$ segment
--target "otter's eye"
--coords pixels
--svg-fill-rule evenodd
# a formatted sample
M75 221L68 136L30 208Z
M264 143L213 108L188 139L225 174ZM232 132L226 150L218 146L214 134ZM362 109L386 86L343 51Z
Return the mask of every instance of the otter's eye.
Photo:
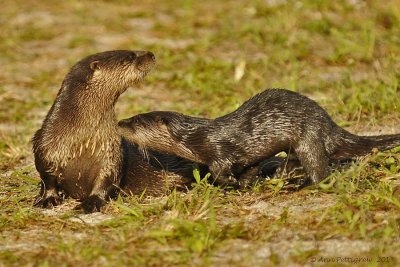
M131 53L128 58L130 59L128 60L134 61L136 58L136 54L132 53Z

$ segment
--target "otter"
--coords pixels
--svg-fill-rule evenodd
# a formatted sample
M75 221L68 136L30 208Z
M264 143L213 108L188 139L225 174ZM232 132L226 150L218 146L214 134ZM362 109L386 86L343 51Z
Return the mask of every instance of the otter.
M220 184L238 184L236 175L244 168L272 157L278 153L284 151L298 159L307 175L307 184L316 184L328 176L328 166L331 160L344 160L367 154L374 148L385 150L400 146L400 134L376 136L358 136L350 133L337 125L323 108L314 101L304 95L284 89L268 89L251 98L236 110L224 116L213 119L205 119L188 116L177 112L157 111L137 115L118 123L127 138L139 145L142 151L148 148L179 156L197 162L208 165L212 174Z
M82 208L86 211L98 210L104 204L105 200L114 194L124 172L123 161L122 140L118 133L118 129L114 111L114 105L120 95L130 86L143 79L155 64L155 58L152 52L138 51L117 50L104 52L88 56L81 60L73 66L65 78L53 104L43 122L42 126L34 135L32 141L36 167L40 175L42 182L41 191L35 202L35 206L49 207L60 204L62 199L58 191L62 190L66 195L82 200Z
M40 192L34 203L35 206L46 208L58 205L62 202L64 195L83 201L77 208L88 212L99 211L108 199L116 196L117 192L121 189L130 194L139 194L146 190L148 195L159 195L165 192L168 180L171 186L185 186L189 183L192 172L192 162L176 157L151 152L148 160L139 153L136 144L127 141L119 133L114 107L118 98L129 86L133 86L147 75L155 64L155 57L152 52L142 51L117 50L103 52L88 56L81 60L72 67L64 80L53 104L43 122L41 127L34 135L32 141L36 168L42 180Z

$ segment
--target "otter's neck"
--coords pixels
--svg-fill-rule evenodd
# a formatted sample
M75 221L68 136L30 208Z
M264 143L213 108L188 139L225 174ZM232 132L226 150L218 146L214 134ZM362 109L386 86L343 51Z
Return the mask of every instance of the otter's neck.
M205 151L205 148L210 147L209 140L207 135L207 131L209 122L207 119L203 119L200 121L193 120L191 124L181 124L179 129L173 129L169 128L170 138L169 146L170 151L174 151L174 154L192 161L200 163L207 164L207 160L211 155L214 151L212 149L209 151Z
M91 149L92 153L99 151L114 149L120 145L121 139L117 130L117 123L114 108L115 103L118 97L105 99L106 96L101 99L95 95L89 96L87 92L80 92L80 95L74 94L67 91L60 91L43 124L41 129L35 135L33 140L34 144L34 150L44 155L49 161L62 163L61 165L66 164L67 159L75 156L77 152L81 153L83 149Z
M88 129L87 130L104 126L112 128L116 128L116 118L114 108L117 100L120 94L109 88L96 88L96 90L86 90L79 88L79 90L66 88L62 88L49 112L43 125L45 129L50 125L59 128L70 127L68 128L77 130L82 129ZM52 126L48 129L51 130Z

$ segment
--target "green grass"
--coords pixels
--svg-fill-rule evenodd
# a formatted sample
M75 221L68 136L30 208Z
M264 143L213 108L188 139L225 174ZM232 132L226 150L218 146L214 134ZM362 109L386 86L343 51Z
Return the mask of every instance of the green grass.
M400 132L400 73L400 4L398 0L384 1L242 1L60 1L23 1L4 1L0 18L0 47L1 51L0 96L0 266L117 266L121 265L172 266L253 266L301 264L312 263L313 258L325 260L349 257L354 260L360 257L371 259L371 263L361 262L367 266L394 265L399 263L400 209L399 150L373 154L334 172L319 188L293 192L284 179L266 181L246 191L223 190L209 185L197 173L194 188L186 193L175 191L164 197L122 196L109 204L104 212L108 219L91 225L90 220L72 210L74 202L69 201L59 209L47 211L32 208L33 200L39 189L39 178L34 166L30 140L46 114L69 67L81 58L91 53L114 49L144 49L153 51L157 58L157 66L143 84L126 92L117 103L118 118L122 118L146 111L164 109L213 118L234 110L250 97L268 87L288 88L316 99L332 116L337 123L353 132L389 133ZM235 71L243 69L243 76L235 80ZM328 262L328 266L338 266L344 262Z

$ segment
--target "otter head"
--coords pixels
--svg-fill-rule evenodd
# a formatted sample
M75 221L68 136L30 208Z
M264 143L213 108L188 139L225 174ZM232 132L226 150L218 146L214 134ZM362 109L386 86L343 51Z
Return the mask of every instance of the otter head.
M143 150L148 148L157 150L165 152L169 152L176 142L170 132L169 125L171 114L175 114L172 112L151 112L147 113L141 114L119 121L118 125L120 129L122 136L131 141L137 144Z
M97 95L103 98L107 97L118 96L125 91L128 87L133 85L144 78L155 65L155 57L153 53L148 51L115 50L103 52L91 55L81 60L73 66L63 82L62 88L71 91L85 91L94 96Z
M118 125L124 135L130 140L142 146L151 146L162 138L168 137L166 140L170 138L169 131L167 127L168 123L168 119L158 115L157 116L157 112L151 112L147 113L139 114L130 118L119 121Z

